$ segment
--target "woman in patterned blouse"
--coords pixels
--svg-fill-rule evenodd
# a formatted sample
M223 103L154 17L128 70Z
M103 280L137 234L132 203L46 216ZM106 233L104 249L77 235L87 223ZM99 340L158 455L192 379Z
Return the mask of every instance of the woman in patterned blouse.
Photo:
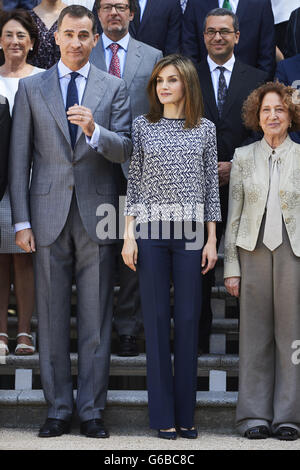
M160 60L155 67L148 85L150 108L149 114L134 119L132 136L134 148L129 171L126 208L125 207L126 223L122 255L125 263L134 270L138 269L147 353L147 373L150 426L159 431L158 437L172 439L177 437L176 426L181 437L197 438L197 431L194 425L194 414L196 401L198 326L201 302L201 265L203 275L214 267L217 260L215 226L220 219L220 210L218 186L216 138L214 124L203 118L202 96L196 71L190 60L179 55L171 55ZM174 284L174 378L172 372L170 340L170 276ZM203 221L207 223L208 240L202 252L203 236ZM135 222L140 226L139 238L135 232Z
M54 33L57 29L57 20L62 9L68 6L60 0L42 0L40 4L35 7L34 9L29 11L38 29L39 39L39 47L36 55L32 58L30 63L35 66L46 69L48 69L54 65L60 58L60 52L59 48L56 44L54 36Z

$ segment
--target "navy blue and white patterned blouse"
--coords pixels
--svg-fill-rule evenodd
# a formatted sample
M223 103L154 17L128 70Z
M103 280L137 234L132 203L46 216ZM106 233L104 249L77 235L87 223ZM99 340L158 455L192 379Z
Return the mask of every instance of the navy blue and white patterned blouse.
M162 118L156 123L149 122L145 116L139 116L134 120L132 129L133 151L129 169L125 215L136 216L136 223L142 223L161 220L170 221L221 221L217 164L216 130L214 123L202 117L201 123L193 128L184 128L185 119L172 119Z

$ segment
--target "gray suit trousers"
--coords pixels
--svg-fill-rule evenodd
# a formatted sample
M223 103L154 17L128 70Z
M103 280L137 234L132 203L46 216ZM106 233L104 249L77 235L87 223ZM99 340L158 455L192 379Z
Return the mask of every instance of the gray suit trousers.
M292 251L286 230L283 223L283 243L277 249L272 252L262 243L264 227L264 222L261 227L257 245L253 252L239 249L242 276L241 281L240 316L240 353L239 392L237 410L237 423L238 429L243 435L247 429L259 425L266 425L273 433L282 425L288 425L300 431L300 365L293 360L294 347L293 342L300 339L300 258L295 256Z
M79 213L74 193L70 209L64 229L54 243L46 248L38 246L34 257L37 309L39 317L39 344L41 377L43 389L48 406L48 417L69 420L73 412L73 393L70 354L70 317L72 280L74 275L77 290L78 372L76 407L81 421L100 418L106 402L109 371L113 293L113 273L114 245L101 246L91 240L84 228Z

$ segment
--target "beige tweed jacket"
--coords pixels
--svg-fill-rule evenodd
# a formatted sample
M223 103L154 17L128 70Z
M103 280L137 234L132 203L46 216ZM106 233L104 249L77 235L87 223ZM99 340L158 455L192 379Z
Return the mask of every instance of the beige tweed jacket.
M262 140L241 148L236 149L232 165L230 180L228 217L225 238L224 278L241 275L238 251L238 246L251 252L255 249L261 224L266 207L269 188L269 159L273 150L263 138ZM294 254L300 257L300 146L287 137L281 145L274 150L279 159L280 171L279 195L283 219Z

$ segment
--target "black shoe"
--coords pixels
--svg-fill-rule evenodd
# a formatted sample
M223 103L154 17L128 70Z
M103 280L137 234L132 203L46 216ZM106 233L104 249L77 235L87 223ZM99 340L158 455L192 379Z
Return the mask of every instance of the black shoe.
M122 357L138 356L139 354L136 342L136 338L135 336L125 335L121 335L120 338L120 342L118 355Z
M179 432L180 437L190 439L196 439L198 436L198 432L196 428L192 428L184 429L179 427L178 430L178 434Z
M59 419L47 418L44 424L41 428L38 435L40 437L57 437L70 432L70 421L67 421Z
M294 428L287 426L281 426L283 427L279 427L279 428L274 434L275 437L280 440L292 441L298 439L298 431Z
M81 423L80 428L80 433L88 437L95 438L109 438L109 433L105 428L102 420L100 419L93 419Z
M176 440L177 436L177 432L175 431L168 431L158 430L158 437L163 439L172 440Z
M269 437L270 437L270 432L267 426L256 426L247 430L244 435L246 437L249 439L265 439Z

